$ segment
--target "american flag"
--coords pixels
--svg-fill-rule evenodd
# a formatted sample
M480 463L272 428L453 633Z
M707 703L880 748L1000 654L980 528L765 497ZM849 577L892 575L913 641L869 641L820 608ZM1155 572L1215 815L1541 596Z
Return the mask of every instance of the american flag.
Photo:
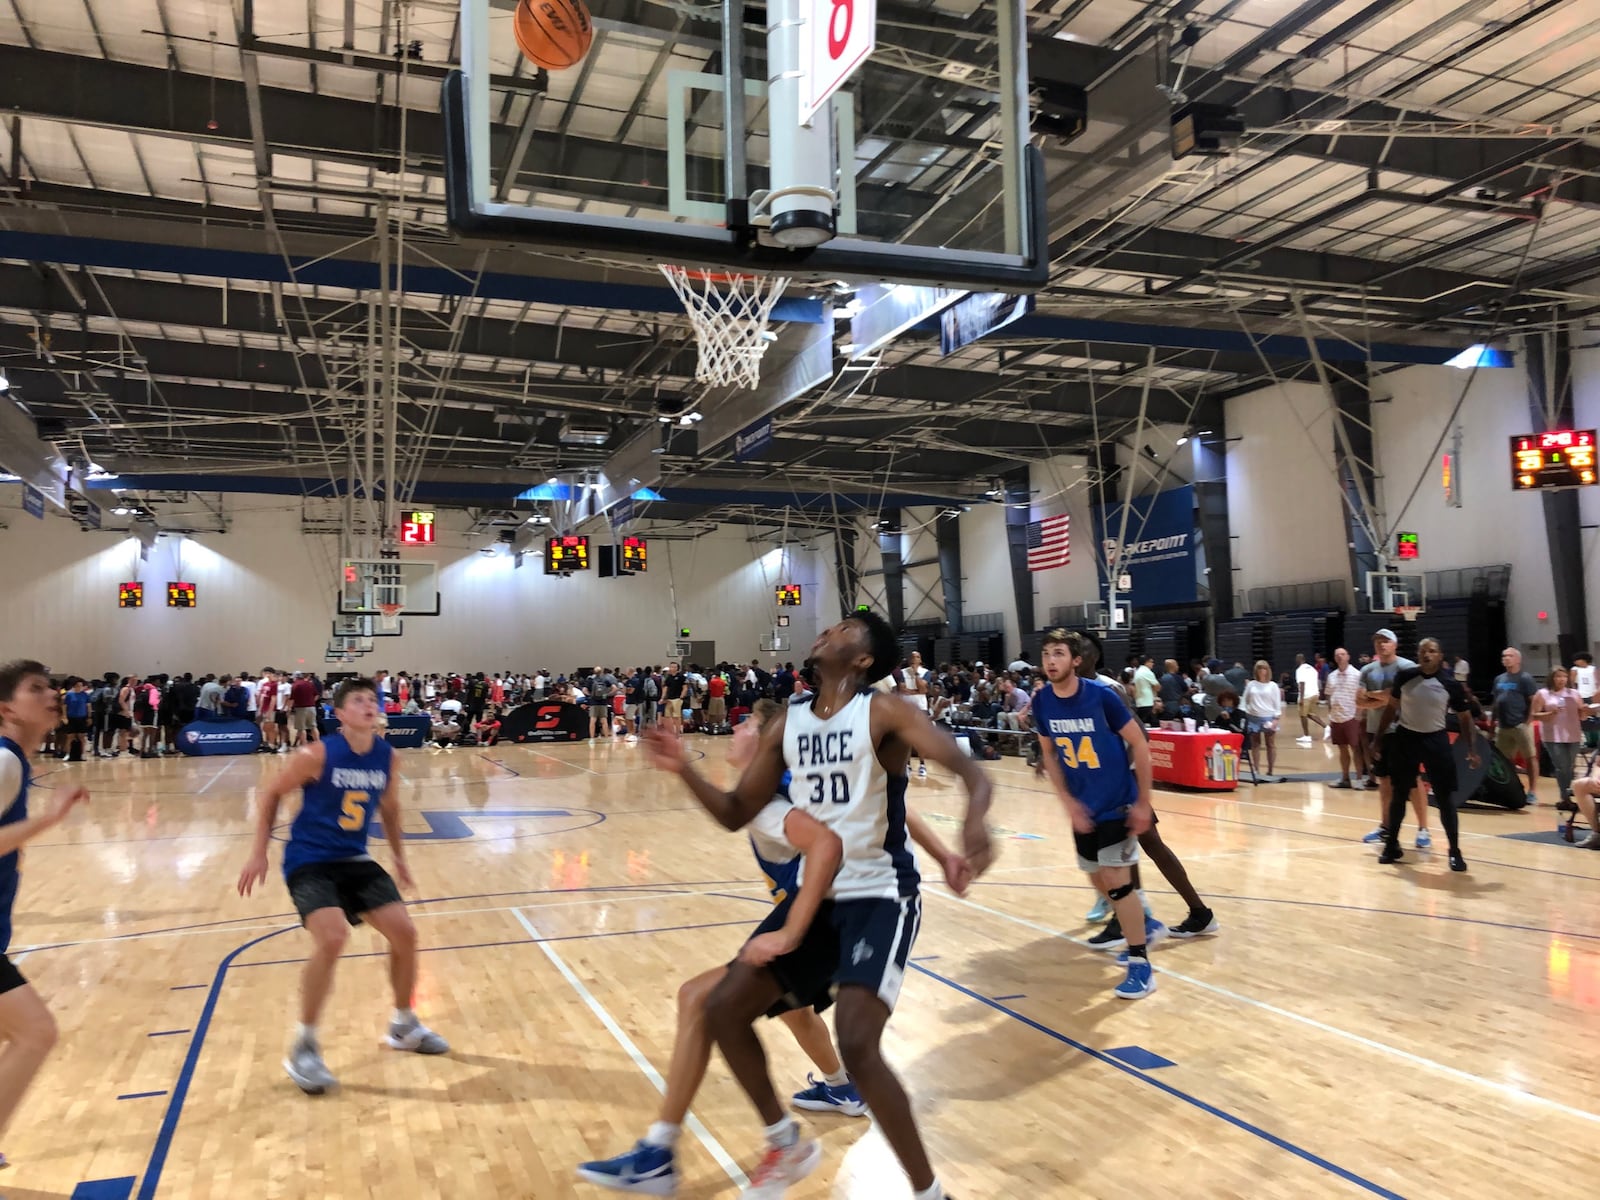
M1067 565L1070 561L1070 518L1066 515L1057 515L1027 524L1027 563L1029 571L1039 571Z

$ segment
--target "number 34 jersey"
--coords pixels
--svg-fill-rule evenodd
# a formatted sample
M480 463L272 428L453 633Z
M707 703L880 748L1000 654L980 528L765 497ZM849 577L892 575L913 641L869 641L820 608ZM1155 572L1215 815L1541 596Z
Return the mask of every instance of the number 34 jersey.
M827 897L836 901L914 896L921 881L907 839L905 796L908 779L902 774L891 778L879 761L871 734L871 708L875 691L861 692L826 721L816 716L812 697L797 698L787 709L783 751L791 776L789 795L793 805L831 829L843 842L843 861Z
M1126 745L1120 733L1132 716L1115 690L1094 680L1079 677L1074 695L1063 698L1048 684L1035 696L1032 709L1037 731L1051 740L1063 771L1068 792L1098 820L1113 820L1137 800L1137 787Z
M302 866L320 863L363 860L368 857L367 848L370 827L389 781L394 751L392 746L379 736L366 754L357 754L342 735L335 733L323 738L324 764L319 779L303 788L301 807L292 824L283 864L285 877Z

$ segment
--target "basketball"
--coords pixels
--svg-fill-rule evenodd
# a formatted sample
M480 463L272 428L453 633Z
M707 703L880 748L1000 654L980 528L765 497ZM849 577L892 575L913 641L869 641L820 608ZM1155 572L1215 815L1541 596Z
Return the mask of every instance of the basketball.
M592 19L584 0L519 0L514 15L515 37L524 56L537 65L551 71L567 69L581 61L589 50L593 37Z

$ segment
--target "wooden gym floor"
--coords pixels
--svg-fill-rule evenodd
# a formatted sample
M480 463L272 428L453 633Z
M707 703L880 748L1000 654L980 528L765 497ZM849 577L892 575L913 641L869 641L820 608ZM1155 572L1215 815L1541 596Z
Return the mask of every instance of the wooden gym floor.
M60 1018L62 1042L1 1147L14 1162L0 1182L5 1197L557 1198L606 1194L574 1180L574 1163L627 1148L652 1118L671 1045L676 982L730 956L765 908L744 838L718 831L674 781L649 771L635 745L402 752L423 955L418 1010L454 1047L439 1060L379 1048L388 1002L381 942L357 930L324 1021L325 1054L343 1089L323 1099L302 1096L281 1070L304 946L276 871L253 900L236 896L256 783L281 765L271 757L41 764L41 789L78 779L93 788L92 806L27 851L13 953ZM1384 869L1358 838L1372 827L1375 797L1300 782L1239 791L1234 798L1159 793L1162 828L1223 923L1220 936L1158 949L1159 992L1135 1004L1113 1000L1114 964L1080 944L1091 895L1074 862L1067 824L1041 783L1012 758L994 766L1001 860L964 903L930 884L922 934L887 1046L913 1092L939 1173L957 1198L1489 1196L1592 1197L1600 1105L1598 854L1498 836L1555 826L1553 812L1467 814L1469 875L1451 876L1439 850ZM758 1148L753 1113L716 1060L681 1149L685 1197L731 1196ZM802 1116L827 1148L823 1167L791 1196L903 1200L910 1191L867 1120ZM911 784L912 803L951 834L963 804L957 789L937 771ZM803 1083L808 1064L780 1029L765 1031L780 1088ZM1281 756L1285 773L1327 771L1322 745ZM1182 909L1158 878L1149 880L1158 915L1177 922ZM696 739L720 778L726 739Z

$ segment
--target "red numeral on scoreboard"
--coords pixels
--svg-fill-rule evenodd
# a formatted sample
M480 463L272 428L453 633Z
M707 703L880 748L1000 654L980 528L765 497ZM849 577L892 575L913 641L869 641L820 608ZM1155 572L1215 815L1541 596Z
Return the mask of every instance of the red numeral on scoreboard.
M837 59L843 54L850 37L853 21L854 0L833 0L828 26L828 49L830 58ZM843 22L841 29L840 24L841 13Z

